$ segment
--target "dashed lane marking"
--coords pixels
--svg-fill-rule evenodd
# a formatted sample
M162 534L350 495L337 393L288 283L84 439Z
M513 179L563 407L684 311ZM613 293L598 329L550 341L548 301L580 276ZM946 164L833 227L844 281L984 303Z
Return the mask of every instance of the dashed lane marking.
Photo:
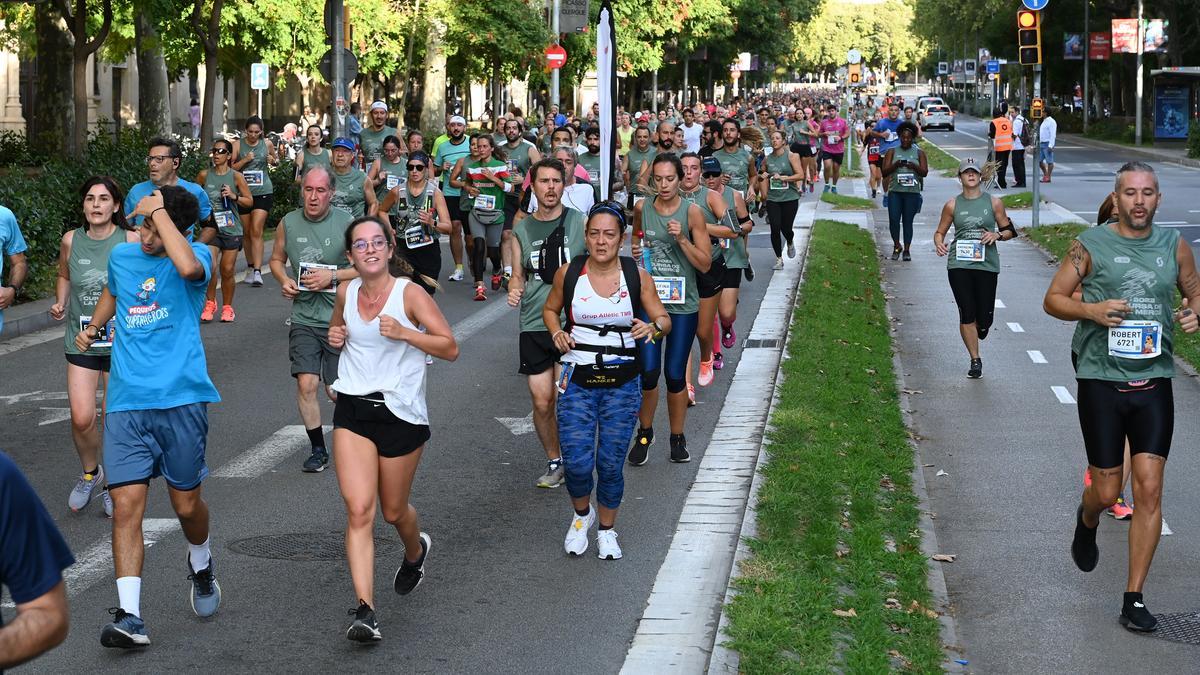
M994 307L998 309L1002 309L1006 308L1006 306L1002 300L996 298Z
M1057 386L1050 387L1060 403L1071 405L1077 403L1065 386Z
M1027 350L1027 353L1033 363L1038 364L1046 364L1047 361L1041 351L1035 350Z
M277 431L269 437L222 466L210 475L214 478L223 478L246 479L258 477L266 473L284 459L306 446L309 442L304 425L288 425ZM333 428L326 424L322 429L326 434Z
M1023 328L1019 323L1013 322L1008 322L1007 325L1011 332L1017 333L1021 333L1025 332Z

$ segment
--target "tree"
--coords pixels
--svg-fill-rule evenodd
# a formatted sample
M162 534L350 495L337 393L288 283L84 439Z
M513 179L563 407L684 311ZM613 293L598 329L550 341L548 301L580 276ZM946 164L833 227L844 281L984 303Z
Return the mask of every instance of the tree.
M547 44L550 38L541 14L525 0L513 0L497 3L486 0L457 0L453 5L447 40L465 67L463 74L468 79L490 79L492 84L491 93L493 121L502 115L500 89L503 80L512 77L525 78L534 62L541 46Z
M420 127L426 136L435 137L441 133L445 126L446 104L446 67L447 61L445 40L447 25L443 18L444 0L433 0L430 5L426 46L425 72L422 90L422 105L420 121Z
M221 16L224 0L213 0L205 22L205 0L195 0L190 22L204 53L205 67L205 86L203 94L202 117L200 133L201 147L209 147L213 139L213 122L212 117L216 95L217 61L217 52L221 31Z
M87 0L74 0L74 6L69 5L69 0L56 0L55 4L70 29L72 36L72 92L74 108L73 130L66 147L68 155L78 157L86 153L87 141L87 111L88 93L86 83L88 57L97 52L106 39L112 25L113 13L111 0L101 0L101 25L94 35L88 38L89 9Z
M150 17L144 13L135 13L135 37L136 61L138 69L139 117L140 127L149 135L159 135L171 133L171 114L169 98L169 79L161 39Z
M72 50L71 35L59 13L47 4L39 4L35 11L37 70L36 91L31 115L27 120L29 136L34 145L54 154L67 156L69 148L66 141L73 135L75 110L72 98L73 90L63 86L63 82L73 77L72 70Z

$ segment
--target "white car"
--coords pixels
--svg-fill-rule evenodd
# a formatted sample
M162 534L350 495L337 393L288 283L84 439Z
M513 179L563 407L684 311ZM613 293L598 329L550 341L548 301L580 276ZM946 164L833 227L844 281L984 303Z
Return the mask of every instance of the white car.
M918 115L918 123L921 130L924 131L934 127L945 128L951 131L955 130L954 114L949 107L943 104L933 104L925 107L923 111Z
M946 105L942 98L935 96L925 96L918 99L915 110L918 114L924 111L925 108L930 105Z

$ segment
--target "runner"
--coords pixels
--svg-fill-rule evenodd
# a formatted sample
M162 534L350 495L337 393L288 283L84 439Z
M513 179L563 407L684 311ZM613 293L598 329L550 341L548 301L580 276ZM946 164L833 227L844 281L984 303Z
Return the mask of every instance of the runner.
M824 171L824 187L823 192L831 192L837 195L837 186L845 152L845 141L849 136L849 129L847 121L841 117L837 105L831 104L827 106L826 115L819 124L821 155Z
M214 141L210 154L213 168L202 170L195 181L203 186L217 226L216 236L209 243L212 255L219 268L219 278L221 282L223 304L220 318L221 322L233 322L236 317L232 304L236 285L235 270L237 255L243 244L243 229L239 209L252 206L254 198L249 187L241 173L229 168L234 144L222 138ZM216 290L218 274L214 273L211 277L206 294L206 300L201 316L201 323L212 322L216 312Z
M632 146L634 128L631 124L630 116L628 112L620 112L618 115L619 123L617 130L617 137L619 141L618 148L618 157L624 158Z
M890 104L887 108L887 117L879 120L874 124L875 129L867 135L880 139L880 156L884 155L890 150L899 146L898 128L901 123L898 105ZM883 189L884 195L882 204L883 208L889 208L888 192L890 188L890 181L889 177L883 177Z
M600 166L601 162L600 149L600 131L598 127L592 126L587 129L584 135L586 151L578 156L578 165L586 171L588 177L586 182L592 186L594 201L600 201Z
M317 397L318 384L324 381L326 393L330 400L337 400L331 386L337 376L338 350L329 343L328 328L332 315L337 285L356 277L357 272L349 267L343 240L346 227L353 219L347 211L333 207L334 179L331 172L315 167L305 175L301 194L302 206L284 216L278 226L269 269L280 285L282 295L292 302L289 335L289 356L292 376L296 378L298 408L311 445L310 457L303 462L302 471L311 473L322 472L327 465L329 457L321 423L321 412ZM334 155L342 154L342 162L349 163L353 155L343 148ZM290 265L295 277L288 275L284 265Z
M938 256L948 256L948 278L958 308L960 334L970 357L968 378L976 379L982 377L982 362L978 343L986 338L993 322L998 274L1000 267L996 242L1014 239L1017 235L1000 199L982 191L981 185L989 180L993 164L989 164L982 171L973 157L961 160L957 173L963 191L945 203L941 211L939 224L932 239ZM943 241L952 223L955 228L955 239L950 248ZM1007 223L1002 229L998 223Z
M407 261L417 274L412 279L432 296L439 287L437 282L441 268L440 234L449 234L451 221L445 197L429 177L430 157L422 151L415 151L409 155L406 166L408 180L397 184L384 198L379 212L388 214L397 239L396 256Z
M209 509L202 496L202 482L209 473L204 460L208 427L207 404L221 400L207 373L206 356L199 329L199 311L213 263L206 245L187 241L184 234L198 218L199 202L184 187L165 185L138 202L134 212L144 219L139 231L141 244L119 244L109 253L107 280L90 320L75 338L75 345L85 354L100 338L101 330L114 319L118 336L113 343L104 438L104 468L114 506L112 546L120 607L110 610L114 621L101 629L101 645L112 648L144 647L150 644L140 607L143 548L142 518L146 508L149 480L162 474L168 486L169 498L189 545L188 562L191 607L200 618L214 615L220 607L221 589L216 580L210 546Z
M204 226L210 222L212 210L203 187L180 177L178 173L182 160L181 148L177 142L168 138L152 138L148 144L148 154L146 158L148 180L135 184L126 195L123 207L128 221L135 229L140 227L143 219L134 213L139 202L160 187L168 185L177 185L184 188L196 198L200 206L195 222L189 224L189 235L196 234L194 225ZM203 227L197 239L203 240L212 235L204 232Z
M72 435L82 472L69 496L68 505L72 511L79 512L87 506L99 490L106 515L111 518L113 511L111 496L105 488L105 474L99 462L103 413L97 421L96 392L107 390L111 359L110 339L102 340L86 354L75 345L75 336L91 319L107 278L109 253L120 243L137 242L139 237L128 224L122 207L123 195L114 181L106 176L96 176L87 180L80 189L83 205L84 225L64 233L60 246L56 287L56 301L48 312L55 321L66 320L64 347L67 363L67 394L71 413ZM113 335L111 323L104 332L107 339Z
M675 124L669 120L661 119L655 132L656 136L656 149L658 154L678 151L675 147Z
M695 121L695 112L690 108L685 108L683 112L683 124L678 128L683 132L684 142L681 148L681 152L687 152L698 153L701 146L701 138L703 126Z
M920 212L923 201L921 193L924 180L928 175L927 158L923 150L914 144L917 133L916 125L904 121L898 128L901 145L888 151L883 160L881 175L893 179L889 209L889 226L894 246L891 260L896 260L903 256L903 261L911 261L911 244L913 237L913 222L916 214ZM903 248L901 244L901 228L903 224Z
M323 131L319 125L312 125L306 130L305 145L296 157L296 175L295 182L299 185L304 174L314 166L320 166L331 167L331 155L329 150L323 147Z
M1175 229L1154 226L1154 216L1162 198L1154 168L1140 162L1128 162L1118 170L1113 195L1119 222L1085 230L1073 241L1045 296L1044 307L1048 314L1065 321L1077 321L1072 348L1078 386L1079 418L1092 479L1077 509L1071 552L1075 564L1086 573L1094 569L1100 556L1095 540L1100 512L1115 503L1121 487L1123 464L1123 442L1128 439L1132 457L1132 479L1137 502L1130 528L1128 575L1119 622L1131 631L1155 631L1158 621L1147 608L1141 593L1162 531L1161 501L1164 471L1174 431L1173 358L1175 323L1187 334L1198 331L1197 315L1190 307L1200 304L1200 280L1191 248ZM1177 288L1184 296L1181 310L1173 311ZM1071 298L1076 286L1082 286L1082 301Z
M238 206L244 231L244 248L247 267L246 283L258 287L262 286L261 270L264 248L263 233L267 217L272 208L274 200L274 189L269 169L278 164L276 149L271 140L262 138L264 126L262 118L251 116L246 120L244 137L234 142L232 169L242 174L253 196L253 204L248 207ZM209 207L207 198L198 197L201 201L202 218Z
M407 173L406 169L407 159L406 147L397 136L389 136L383 139L381 154L370 166L367 174L374 186L376 199L378 203L382 202L390 190L407 181ZM380 211L381 216L387 212Z
M812 193L815 189L815 183L818 177L817 162L812 143L820 135L820 127L811 119L806 110L800 110L796 115L796 119L790 124L790 148L800 159L804 177L801 192L806 190Z
M710 119L704 122L702 140L702 146L698 154L703 158L712 156L714 152L721 149L724 145L722 134L722 124L720 120L714 119Z
M799 158L788 149L783 132L778 129L771 134L772 151L765 158L763 172L760 176L759 193L766 195L767 219L771 229L771 243L776 259L773 269L783 270L783 246L786 241L788 258L795 258L794 234L793 225L799 205L800 195L795 186L804 182L804 173Z
M867 121L864 125L862 141L867 153L867 162L870 169L870 175L868 184L871 190L871 199L876 198L878 190L882 185L883 181L882 172L882 163L881 140L874 132L879 119L877 113L872 113L872 119Z
M561 161L552 158L540 161L531 169L533 193L537 196L538 208L531 216L521 219L514 228L514 240L510 244L510 259L520 261L514 268L508 291L508 305L520 307L519 372L527 376L527 383L532 401L534 426L547 457L547 472L537 479L537 487L552 488L562 484L564 472L555 417L555 406L557 373L554 367L561 355L554 345L542 314L553 276L558 267L583 252L584 218L583 213L562 204L567 170Z
M472 270L475 281L475 301L486 301L485 278L487 261L491 260L493 266L492 285L494 290L498 290L501 282L501 258L500 251L501 235L504 225L504 200L515 188L509 180L508 165L504 158L494 155L493 140L490 135L482 134L474 138L478 151L478 157L467 163L457 184L473 202L469 215L469 231L472 243Z
M465 217L460 203L461 189L450 184L451 174L456 162L470 154L470 144L465 136L466 120L462 117L454 114L447 123L448 139L440 144L435 142L434 153L434 175L442 178L441 190L445 197L451 220L450 247L455 268L448 278L452 281L463 281L463 228Z
M14 304L23 287L28 271L28 263L26 257L27 245L13 212L8 207L0 206L0 280L2 280L6 258L9 263L9 280L7 286L0 285L0 333L2 333L4 321L4 310Z
M391 227L374 217L356 219L345 231L343 245L358 277L338 289L329 330L329 345L342 351L333 388L338 394L334 415L334 436L338 482L347 513L346 551L358 605L346 638L360 643L382 640L374 610L374 524L377 499L386 522L394 526L405 547L404 557L394 576L393 590L405 596L420 584L431 543L429 535L421 531L418 515L409 498L415 473L425 445L431 437L426 400L426 355L454 362L460 352L449 325L434 300L409 279L414 271L400 260L401 278L389 271L396 244Z
M711 263L708 271L696 274L699 303L697 337L700 347L700 358L697 382L702 388L710 385L714 376L714 369L722 368L721 361L717 357L719 350L719 325L716 320L717 308L727 270L723 242L737 236L733 228L737 224L729 217L727 204L722 195L723 191L712 191L702 183L702 161L697 153L685 152L679 157L685 173L680 186L680 195L683 200L700 208L704 224L710 239L711 253ZM691 369L689 353L689 365L687 370L689 401L694 401L694 389L690 383ZM710 158L708 162L710 172L714 163L719 167L717 161Z
M599 521L597 537L598 558L618 561L623 555L613 528L624 490L623 463L643 394L639 385L638 340L649 342L664 337L671 329L671 320L658 297L654 280L631 259L619 255L624 239L625 222L623 205L607 200L595 205L589 214L586 233L587 255L580 255L558 269L543 311L543 319L554 340L555 349L562 354L563 371L558 388L561 392L557 418L558 434L563 440L567 487L574 511L563 545L569 555L582 555L588 549L588 533L593 523ZM598 509L590 507L594 484ZM568 308L565 327L559 319L564 307ZM642 321L638 315L653 316L655 321Z
M349 214L351 219L367 215L374 215L378 208L374 187L368 176L355 165L356 155L355 146L350 139L343 137L335 140L332 145L332 169L329 173L333 181L334 188L330 203L333 207Z
M369 107L369 122L360 132L359 148L362 155L361 166L365 172L383 155L383 149L384 141L390 137L399 137L399 130L386 124L389 113L386 103L381 100L376 100Z
M731 211L727 217L737 223L737 227L732 229L739 235L722 241L726 262L726 271L718 304L718 317L721 332L720 345L729 350L736 344L736 334L734 328L739 292L743 274L747 275L747 281L752 279L747 241L753 226L744 198L731 187L722 182L722 167L715 158L707 158L702 165L702 175L707 188L720 193ZM718 359L718 350L713 356Z
M747 202L752 201L753 195L752 185L758 183L758 172L750 152L741 143L741 125L735 118L728 118L723 123L723 147L711 155L718 160L723 170L722 177L723 183L742 193Z
M633 202L653 192L647 183L649 183L649 166L657 154L657 149L650 144L650 132L645 126L639 126L634 132L634 147L627 153L624 168L624 182L628 189L630 197L630 204L626 206L631 209Z
M504 201L504 226L501 242L501 251L502 265L505 279L511 277L514 261L510 256L510 245L515 217L523 197L524 192L529 184L529 172L532 166L541 160L541 152L529 141L522 136L523 124L516 120L509 120L504 125L505 143L499 147L506 158L513 191ZM499 284L493 284L493 290L499 290Z
M665 343L647 343L640 346L643 397L639 414L639 430L628 460L633 465L644 465L648 460L648 450L654 439L653 422L658 400L658 383L660 372L665 373L670 424L670 458L672 462L690 462L684 434L684 424L689 401L686 389L687 362L697 330L699 300L696 284L697 272L707 272L711 264L711 247L701 208L682 200L679 189L685 172L678 157L668 153L655 157L651 170L656 193L635 206L632 251L634 257L653 277L659 297L667 308L673 328ZM649 317L643 309L642 321L648 321Z

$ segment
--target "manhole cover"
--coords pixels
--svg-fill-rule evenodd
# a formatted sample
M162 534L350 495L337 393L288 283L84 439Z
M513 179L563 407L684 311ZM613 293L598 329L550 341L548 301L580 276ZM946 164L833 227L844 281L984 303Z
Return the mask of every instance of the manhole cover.
M743 346L745 349L760 348L766 348L773 349L779 347L779 339L746 339Z
M297 533L270 535L245 538L230 542L229 548L236 553L253 557L299 561L332 561L345 559L345 534L341 531L325 533ZM393 553L402 548L402 544L394 538L375 537L375 551L377 555Z
M1184 613L1182 614L1174 614L1158 615L1158 629L1150 635L1161 639L1195 645L1200 645L1200 613Z

